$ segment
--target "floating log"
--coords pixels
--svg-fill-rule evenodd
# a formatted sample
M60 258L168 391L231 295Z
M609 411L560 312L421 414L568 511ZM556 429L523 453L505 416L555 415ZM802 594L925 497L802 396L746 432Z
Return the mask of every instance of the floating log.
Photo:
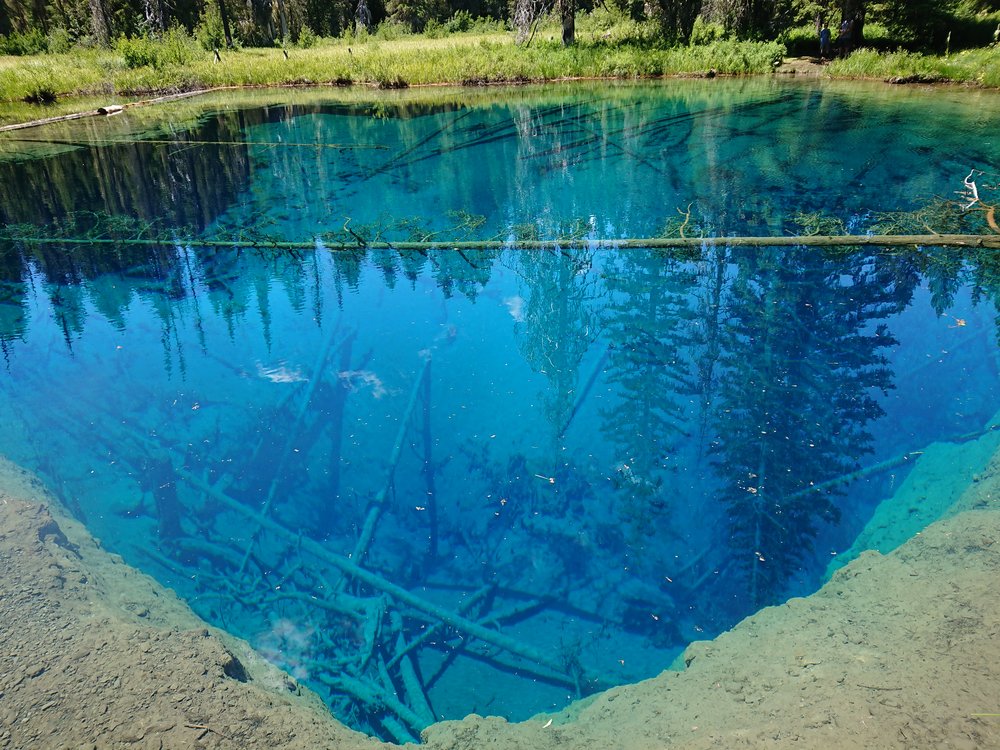
M854 246L877 247L959 247L1000 249L1000 235L958 234L927 234L923 235L845 235L664 237L613 239L493 240L451 242L447 241L400 241L372 240L364 242L363 248L375 250L422 251L503 250L634 249L656 249L726 247L748 246L753 247L850 247ZM5 234L4 239L17 242L62 245L166 246L209 247L267 250L308 250L323 249L333 252L358 250L362 245L358 242L338 242L316 237L307 241L286 241L257 239L217 240L185 238L157 239L131 238L127 239L36 236Z
M156 104L195 96L212 91L223 90L221 87L167 95L152 99L126 103L121 105L110 105L91 110L46 118L27 122L7 125L0 127L0 132L6 132L31 128L49 124L84 118L117 113L126 108Z

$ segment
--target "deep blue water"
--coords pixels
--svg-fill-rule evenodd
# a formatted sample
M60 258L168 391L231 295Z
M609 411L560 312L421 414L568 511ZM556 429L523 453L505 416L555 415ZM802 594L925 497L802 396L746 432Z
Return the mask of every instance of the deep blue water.
M9 236L35 238L0 243L0 451L38 473L105 545L177 590L206 620L237 633L322 695L345 722L386 737L411 737L431 718L456 718L473 711L520 719L600 687L656 675L692 640L711 637L761 606L815 590L832 555L848 547L876 504L900 484L907 467L838 480L938 440L965 438L990 425L998 409L997 266L990 253L936 248L699 248L680 250L607 250L596 240L684 232L686 236L806 234L819 218L853 231L988 231L984 210L998 201L1000 109L957 94L717 81L505 92L474 107L465 92L343 103L211 107L194 126L140 140L108 136L99 124L29 137L77 144L52 157L0 161L3 218ZM585 248L373 250L363 244L385 239L471 240L594 239ZM983 199L971 208L959 193L971 172ZM290 250L261 247L273 239L304 243ZM112 240L106 244L65 245L67 237Z

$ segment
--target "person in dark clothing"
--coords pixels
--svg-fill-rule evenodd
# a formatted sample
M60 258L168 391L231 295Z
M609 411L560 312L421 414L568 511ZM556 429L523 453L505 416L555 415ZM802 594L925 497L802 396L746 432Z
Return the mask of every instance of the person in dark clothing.
M847 19L846 17L841 23L837 42L840 56L847 57L853 49L853 35L855 22L853 18Z
M820 51L820 56L822 59L826 59L832 56L832 47L831 32L826 23L823 23L822 27L819 33Z

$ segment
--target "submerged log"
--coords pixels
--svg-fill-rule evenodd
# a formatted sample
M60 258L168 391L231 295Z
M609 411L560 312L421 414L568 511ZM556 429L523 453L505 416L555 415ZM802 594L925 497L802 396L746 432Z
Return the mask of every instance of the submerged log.
M580 391L572 407L569 414L558 433L557 437L562 440L593 387L597 379L604 371L606 363L611 351L611 346L606 348L588 377L583 387Z
M414 742L417 735L426 725L418 715L395 696L366 679L349 676L341 672L336 674L330 673L320 673L317 678L335 690L346 694L377 711L387 711L389 715L381 717L379 721L399 744ZM400 719L407 727L399 725ZM395 722L392 717L397 717ZM412 734L409 729L414 730Z
M822 492L837 486L849 484L853 482L903 465L920 457L927 449L921 449L908 452L867 467L861 468L849 473L819 483L789 495L787 500L794 500L818 492ZM1000 424L990 424L982 429L941 439L933 442L942 443L962 443L976 440L993 431L1000 429Z
M400 459L403 445L408 429L408 425L429 370L431 357L426 356L410 394L410 398L402 415L398 432L390 454L386 482L371 501L362 530L351 557L354 562L359 564L363 561L374 535L376 526L393 485L395 471Z
M423 380L422 426L423 458L422 473L424 477L426 490L426 506L429 518L429 542L425 562L425 570L436 562L438 555L438 537L439 533L437 496L435 478L437 468L433 460L433 441L431 427L431 378L428 359L428 370Z
M288 431L278 464L272 476L262 510L262 515L267 516L276 495L281 477L288 462L293 454L295 445L312 399L326 366L327 359L334 348L339 325L334 325L319 353L310 378L307 383L303 397L296 412L293 423ZM253 547L260 535L260 528L252 535L245 551L244 560L239 572L242 574ZM341 343L348 342L357 334L352 330L340 339Z
M397 660L400 677L405 693L407 702L421 719L423 723L420 730L434 722L435 717L423 684L420 679L412 655L408 654ZM402 618L398 611L390 613L390 622L397 635L395 647L398 652L405 649L406 643L404 635Z
M569 675L560 663L539 651L495 630L476 623L444 607L428 601L408 590L356 564L352 560L332 552L319 543L292 530L235 500L185 469L179 468L175 470L178 476L190 485L236 513L245 517L278 536L300 545L302 549L338 569L344 574L388 595L395 600L419 610L472 637L493 645L545 668L561 678L569 680L571 685L577 683L575 676Z

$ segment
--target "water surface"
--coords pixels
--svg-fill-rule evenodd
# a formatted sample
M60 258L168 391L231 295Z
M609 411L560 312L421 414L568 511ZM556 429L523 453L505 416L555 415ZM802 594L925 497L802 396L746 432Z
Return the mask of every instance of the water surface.
M983 230L1000 172L1000 108L954 94L737 81L683 82L397 96L313 94L303 101L254 107L238 99L212 103L171 128L124 120L31 131L3 144L0 180L7 237L0 249L0 450L38 473L105 545L174 588L207 620L238 634L319 693L352 726L402 741L431 721L476 711L521 719L607 685L642 679L666 668L689 641L713 636L761 606L809 592L913 463L902 459L936 440L968 440L989 426L997 408L996 263L989 254L943 249L705 248L681 251L605 250L598 241L623 237L803 234L836 226L851 232ZM475 240L592 239L584 248L476 249ZM461 249L370 249L377 240L472 241ZM971 173L983 201L966 209L963 180Z

